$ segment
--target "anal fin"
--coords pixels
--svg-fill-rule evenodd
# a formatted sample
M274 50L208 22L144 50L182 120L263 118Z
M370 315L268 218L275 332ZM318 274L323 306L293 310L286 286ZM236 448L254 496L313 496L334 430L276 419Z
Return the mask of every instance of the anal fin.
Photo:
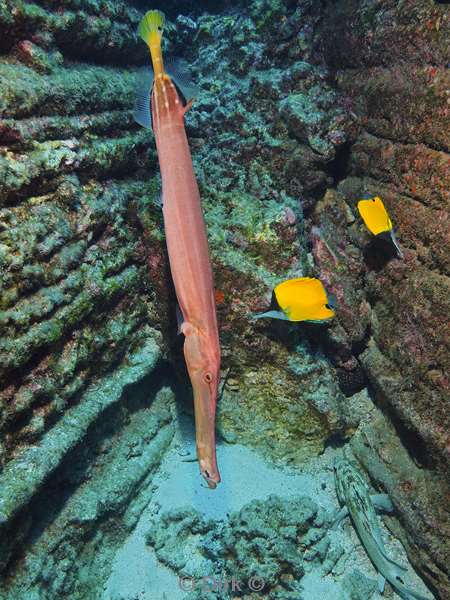
M380 594L383 594L384 592L386 580L384 576L380 573L379 572L377 578L378 590Z
M391 229L390 232L390 236L393 244L396 250L398 257L402 259L404 258L404 255L400 247L396 237L393 229Z
M183 328L184 318L180 307L177 301L176 305L176 309L177 327L177 332L179 335L183 332Z

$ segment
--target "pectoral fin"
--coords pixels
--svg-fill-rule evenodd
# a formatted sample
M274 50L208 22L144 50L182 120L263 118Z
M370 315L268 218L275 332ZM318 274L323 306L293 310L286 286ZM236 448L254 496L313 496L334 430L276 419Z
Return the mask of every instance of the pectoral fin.
M177 328L177 333L180 334L183 332L182 330L184 319L182 313L182 312L178 303L176 303L176 308Z
M349 513L348 508L344 505L337 513L331 527L332 530L336 530L342 521L343 519L347 517Z
M271 318L276 319L285 320L289 321L289 319L282 311L278 311L272 310L264 313L260 313L252 316L251 318L254 320L262 318Z
M390 565L396 575L401 577L401 575L408 569L394 560L388 555L384 546L380 540L374 539L377 545L379 550L383 557Z
M193 99L192 99L188 101L184 107L183 112L184 114L192 107L193 103Z
M153 82L153 72L150 67L139 74L137 80L135 91L135 102L133 116L135 121L142 126L148 129L152 129L152 121L150 103L151 93Z
M192 103L192 99L198 96L199 92L199 88L194 84L190 74L188 63L184 60L179 58L167 58L165 61L165 69L167 73L171 78L183 103L186 107L185 111Z
M393 505L388 495L386 494L375 494L371 496L371 500L374 506L377 511L387 513L391 513L395 510Z
M385 587L386 580L382 574L380 573L378 573L377 581L378 585L378 590L380 594L383 594Z
M397 572L397 576L400 576L407 571L407 568L399 563L395 561L390 557L387 555L386 551L382 551L383 556L389 563L395 567Z

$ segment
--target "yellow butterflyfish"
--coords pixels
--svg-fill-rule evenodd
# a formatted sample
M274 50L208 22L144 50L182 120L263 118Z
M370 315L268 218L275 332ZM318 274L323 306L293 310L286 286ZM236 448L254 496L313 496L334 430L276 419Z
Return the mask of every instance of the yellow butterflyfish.
M255 315L254 318L273 318L298 322L302 321L320 323L326 322L335 316L334 310L330 307L326 292L323 285L319 279L306 277L290 279L277 285L274 289L274 294L276 302L281 310L273 310Z
M368 230L375 236L386 238L392 242L400 258L402 258L403 254L396 239L392 222L384 205L380 197L378 195L373 197L361 199L358 203L358 210Z

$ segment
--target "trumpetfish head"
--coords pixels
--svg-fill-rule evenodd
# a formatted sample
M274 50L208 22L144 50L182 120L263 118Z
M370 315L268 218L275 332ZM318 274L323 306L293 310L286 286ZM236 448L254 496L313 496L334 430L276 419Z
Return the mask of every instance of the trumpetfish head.
M220 477L216 460L215 437L215 422L216 402L220 377L220 350L214 337L210 338L190 323L184 322L180 331L185 335L184 352L187 367L193 390L196 434L197 455L201 474L210 488L215 488L220 481Z

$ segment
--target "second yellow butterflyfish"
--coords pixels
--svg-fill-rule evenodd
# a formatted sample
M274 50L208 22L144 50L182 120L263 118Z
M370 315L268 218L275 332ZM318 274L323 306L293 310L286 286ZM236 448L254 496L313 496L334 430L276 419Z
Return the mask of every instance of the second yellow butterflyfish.
M394 246L399 257L403 258L403 254L400 248L393 229L393 224L383 203L379 196L372 197L365 197L358 202L358 210L368 230L375 236L386 237Z
M319 279L306 277L290 279L281 283L274 288L274 294L276 302L281 310L271 310L264 313L257 314L252 318L272 318L292 321L297 322L303 321L307 322L322 323L332 319L335 315L334 310L330 307L326 292L323 285Z

